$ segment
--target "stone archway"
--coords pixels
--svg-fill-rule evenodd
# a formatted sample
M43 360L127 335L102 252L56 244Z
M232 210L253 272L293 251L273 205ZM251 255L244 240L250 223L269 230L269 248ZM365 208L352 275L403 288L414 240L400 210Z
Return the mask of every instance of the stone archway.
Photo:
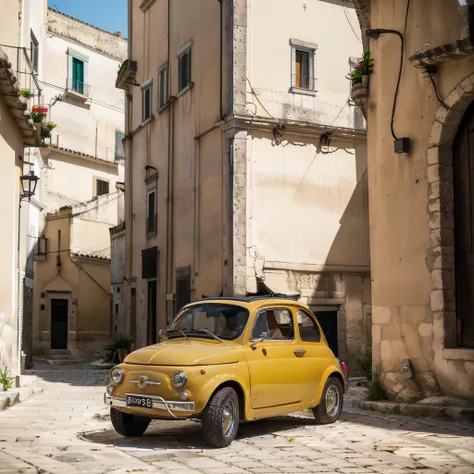
M353 0L352 2L354 5L359 22L360 27L361 31L364 51L368 50L368 46L369 42L368 38L365 34L366 30L370 28L370 6L371 0Z
M433 331L434 335L433 346L435 357L442 357L442 350L446 348L453 348L457 346L455 278L454 231L454 198L453 175L453 153L452 146L462 119L467 109L474 99L474 73L465 79L446 97L445 102L449 109L440 106L435 118L431 133L427 154L428 165L429 201L428 207L430 231L430 238L427 256L427 262L431 277L431 287L430 304L433 316Z

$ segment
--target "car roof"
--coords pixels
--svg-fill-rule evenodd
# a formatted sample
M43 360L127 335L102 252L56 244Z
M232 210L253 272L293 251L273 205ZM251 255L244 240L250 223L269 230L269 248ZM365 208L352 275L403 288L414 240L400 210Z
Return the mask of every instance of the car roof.
M226 297L212 297L204 298L191 302L186 306L189 306L201 303L221 302L234 303L240 303L246 306L255 306L259 304L266 303L285 305L292 304L296 304L301 306L305 306L296 300L300 298L299 294L286 295L284 294L270 294L268 295L260 295L241 297L234 297L230 296Z

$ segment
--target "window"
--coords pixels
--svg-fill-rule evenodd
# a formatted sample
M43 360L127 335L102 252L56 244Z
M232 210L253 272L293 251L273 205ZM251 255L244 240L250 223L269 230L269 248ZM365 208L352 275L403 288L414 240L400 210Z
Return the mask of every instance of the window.
M310 93L315 91L315 54L317 49L317 45L292 39L290 43L292 47L292 92L308 92Z
M37 240L35 248L34 260L37 261L43 261L46 259L47 253L47 247L48 239L44 237L39 237Z
M30 30L30 59L31 65L34 71L34 72L38 73L39 67L39 43L37 39L32 30Z
M115 160L125 159L124 158L124 149L122 140L125 138L125 134L122 132L118 130L116 130L115 135Z
M96 196L99 196L110 193L109 192L109 182L101 179L96 179Z
M311 316L304 311L298 310L296 314L297 318L300 336L301 340L305 342L320 342L321 336L319 328L317 324Z
M67 87L68 91L72 92L85 97L84 102L89 95L89 86L87 85L88 61L88 57L70 48L68 50L68 82ZM82 99L72 96L80 101Z
M185 51L178 56L178 78L179 82L178 87L178 91L181 92L191 84L191 47L188 47Z
M143 122L151 118L152 114L152 82L150 81L142 86L142 120Z
M165 106L168 102L168 66L164 64L160 69L158 73L158 108L160 109Z
M294 339L294 333L293 320L290 312L286 309L268 309L259 313L256 319L251 338L253 339L276 340L290 340Z
M71 89L76 92L80 94L84 94L84 62L81 60L74 57L72 59L72 80Z
M155 190L148 192L147 199L146 230L147 234L156 233L157 228L156 207L156 194Z

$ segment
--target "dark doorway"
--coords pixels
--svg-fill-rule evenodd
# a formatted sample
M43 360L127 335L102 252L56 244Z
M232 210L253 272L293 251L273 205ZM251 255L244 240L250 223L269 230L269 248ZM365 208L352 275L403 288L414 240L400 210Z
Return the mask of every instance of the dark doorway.
M329 346L333 352L336 357L338 357L338 315L337 311L315 311L315 314L324 333Z
M68 333L68 299L51 299L51 349L67 349Z
M147 345L157 344L157 284L156 279L152 281L148 281L147 302Z
M474 203L474 102L467 110L461 123L453 147L454 199L455 266L456 305L458 344L463 347L474 348Z

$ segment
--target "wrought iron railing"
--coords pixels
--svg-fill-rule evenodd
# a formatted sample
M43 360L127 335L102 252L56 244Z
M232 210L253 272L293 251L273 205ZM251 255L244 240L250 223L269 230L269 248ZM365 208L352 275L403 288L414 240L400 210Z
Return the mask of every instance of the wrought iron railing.
M300 89L312 91L315 90L316 81L314 77L295 74L293 74L292 77L292 87Z
M68 91L72 91L78 94L82 95L86 97L89 97L90 93L90 86L87 84L81 81L75 79L69 78L67 82L67 89Z
M16 76L23 96L29 99L28 109L29 107L30 111L33 105L39 105L42 103L41 96L42 90L39 83L35 69L32 64L31 51L24 47L20 47L4 44L0 44L0 48L7 56L12 68Z

